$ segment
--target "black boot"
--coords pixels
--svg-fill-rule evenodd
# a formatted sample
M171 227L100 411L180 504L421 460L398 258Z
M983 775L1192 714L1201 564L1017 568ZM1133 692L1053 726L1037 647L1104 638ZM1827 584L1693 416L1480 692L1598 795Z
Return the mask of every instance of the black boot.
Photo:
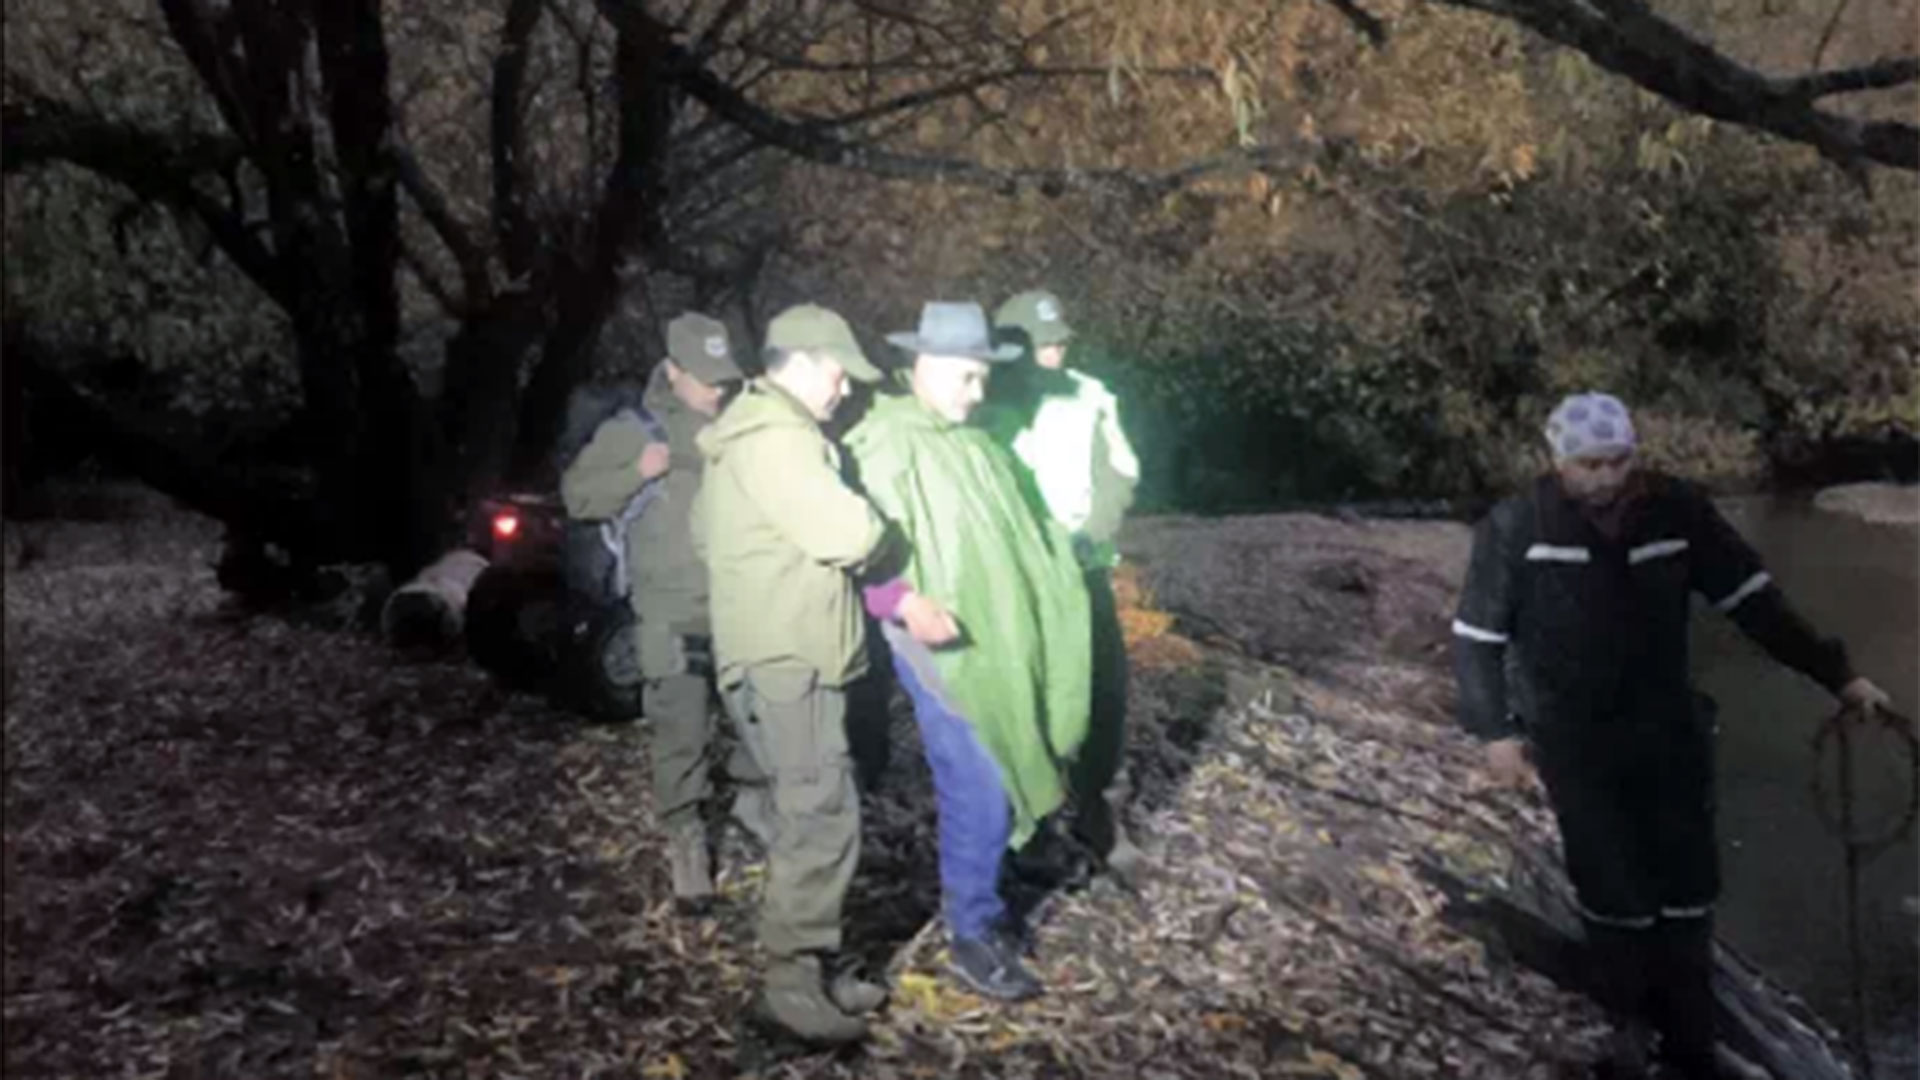
M1715 1002L1712 989L1712 959L1713 925L1710 915L1691 918L1662 918L1656 929L1657 950L1651 977L1651 1015L1659 1037L1658 1059L1672 1072L1689 1080L1711 1080L1722 1075L1715 1056Z
M1614 1030L1608 1044L1607 1057L1596 1065L1596 1075L1604 1080L1640 1080L1650 1075L1653 1036L1650 1020L1650 959L1657 943L1653 928L1624 927L1583 919L1594 976L1593 995L1610 1016Z

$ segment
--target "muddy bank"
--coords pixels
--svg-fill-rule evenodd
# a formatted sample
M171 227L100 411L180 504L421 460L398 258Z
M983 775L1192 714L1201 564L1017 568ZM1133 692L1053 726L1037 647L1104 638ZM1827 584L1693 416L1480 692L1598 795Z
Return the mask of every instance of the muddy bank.
M1450 648L1448 629L1472 543L1470 527L1450 521L1341 520L1307 513L1209 519L1173 517L1143 519L1130 523L1121 545L1124 557L1137 565L1158 606L1174 614L1189 635L1319 679L1375 703L1443 727L1451 721L1452 687L1444 675Z
M1920 525L1920 485L1875 482L1843 485L1821 490L1814 498L1814 506L1823 511L1851 516L1870 523L1896 525Z

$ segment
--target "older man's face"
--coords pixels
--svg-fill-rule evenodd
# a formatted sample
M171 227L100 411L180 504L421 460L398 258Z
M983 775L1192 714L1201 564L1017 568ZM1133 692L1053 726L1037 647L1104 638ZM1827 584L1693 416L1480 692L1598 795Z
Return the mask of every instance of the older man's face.
M973 410L984 398L989 370L987 362L971 358L921 354L916 360L912 381L914 393L936 414L955 424L965 423Z
M1556 467L1566 494L1574 500L1598 509L1610 506L1619 499L1633 470L1636 455L1628 450L1599 454L1583 454L1557 460Z

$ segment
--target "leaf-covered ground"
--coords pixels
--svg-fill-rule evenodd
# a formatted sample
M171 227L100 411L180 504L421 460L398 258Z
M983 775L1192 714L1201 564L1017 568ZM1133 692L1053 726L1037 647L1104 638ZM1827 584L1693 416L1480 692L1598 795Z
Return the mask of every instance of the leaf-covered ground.
M1103 879L1050 894L1037 911L1042 1000L1006 1008L958 992L941 975L931 799L910 726L895 704L890 765L867 803L867 838L849 909L850 944L891 977L895 998L862 1049L776 1058L740 1022L758 960L748 927L761 867L730 833L723 854L726 907L710 922L674 918L651 816L644 726L589 727L530 698L505 695L461 662L405 662L367 635L231 611L212 580L218 530L205 520L167 511L132 520L9 525L5 598L4 1063L8 1077L666 1077L735 1075L744 1065L769 1076L1500 1077L1579 1075L1600 1034L1592 1006L1495 960L1440 921L1441 897L1414 874L1421 858L1494 882L1515 872L1507 837L1537 850L1548 824L1526 799L1482 791L1458 737L1395 706L1422 671L1416 640L1373 681L1340 649L1301 654L1297 675L1260 661L1277 650L1224 631L1210 644L1127 588L1135 661L1129 817L1159 869L1136 893ZM1323 542L1350 533L1353 569L1304 586L1328 596L1318 632L1350 652L1394 624L1340 605L1370 588L1374 614L1398 605L1363 579L1383 557L1363 527L1301 520ZM1178 592L1164 560L1174 525L1142 525L1146 585ZM1246 592L1221 623L1291 586L1273 575L1228 583Z

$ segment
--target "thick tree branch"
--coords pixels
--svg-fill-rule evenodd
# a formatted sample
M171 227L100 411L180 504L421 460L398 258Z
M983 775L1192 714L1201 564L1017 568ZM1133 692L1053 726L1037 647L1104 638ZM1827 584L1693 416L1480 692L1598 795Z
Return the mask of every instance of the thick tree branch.
M126 165L182 176L224 175L245 158L245 148L230 136L189 133L162 135L79 111L64 103L45 97L22 97L8 103L0 115L0 136L4 136L4 170L13 172L50 161L63 161L92 168L89 163L123 157L130 159Z
M1289 151L1269 149L1233 153L1196 162L1176 170L1157 173L1131 169L990 168L970 159L903 154L835 136L820 124L788 120L749 100L679 50L670 69L679 85L692 97L758 141L807 160L902 179L940 179L1010 191L1031 186L1051 191L1069 188L1095 188L1147 194L1163 192L1212 172L1258 164L1279 164L1294 155Z
M1870 65L1815 73L1788 80L1782 89L1787 97L1808 102L1826 96L1897 87L1920 80L1920 56L1882 60Z
M616 23L615 73L619 99L618 152L592 223L591 246L583 265L568 266L557 292L557 319L525 392L524 418L516 449L519 467L526 470L545 460L568 392L585 376L591 347L619 295L625 262L634 249L660 253L668 248L663 219L663 166L674 125L676 98L668 57L674 52L666 25L643 15Z
M490 110L490 141L493 214L509 276L517 279L529 273L537 254L538 236L527 208L519 174L524 128L521 101L530 55L528 43L544 9L541 0L512 0L502 32L500 48L493 65Z
M1692 112L1759 130L1808 145L1855 173L1865 161L1920 171L1920 127L1901 121L1863 121L1818 110L1807 96L1789 91L1794 82L1773 79L1742 65L1635 0L1595 0L1592 9L1571 0L1443 0L1453 6L1482 11L1523 24L1548 39L1581 52L1594 62Z
M750 6L751 0L727 0L726 3L703 30L691 47L693 55L704 58L711 55L719 43L721 37L726 31L746 10Z
M427 177L412 153L404 148L395 148L393 156L398 181L450 253L459 269L463 285L463 297L448 310L459 310L485 304L490 294L486 254L473 240L467 229L454 214L444 198Z
M470 311L462 297L456 295L413 246L403 242L398 253L401 263L422 287L439 305L445 314L457 319L464 318Z
M232 61L232 56L199 0L159 0L171 37L180 46L211 96L230 130L248 146L258 146L267 133L261 131L251 108L251 97Z
M76 112L62 103L38 99L8 104L0 121L0 156L8 173L57 161L79 167L122 186L137 195L185 213L205 228L218 248L269 297L285 308L293 302L292 287L271 253L237 212L205 193L195 181L229 173L245 155L240 145L229 138L197 135L175 138Z

